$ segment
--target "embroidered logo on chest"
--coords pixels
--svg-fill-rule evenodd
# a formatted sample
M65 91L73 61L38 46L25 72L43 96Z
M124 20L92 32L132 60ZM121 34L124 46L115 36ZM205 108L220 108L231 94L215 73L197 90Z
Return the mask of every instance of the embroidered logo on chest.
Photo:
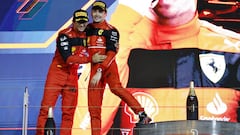
M96 45L99 46L103 46L104 44L104 42L102 38L101 37L97 37L99 38L96 40Z

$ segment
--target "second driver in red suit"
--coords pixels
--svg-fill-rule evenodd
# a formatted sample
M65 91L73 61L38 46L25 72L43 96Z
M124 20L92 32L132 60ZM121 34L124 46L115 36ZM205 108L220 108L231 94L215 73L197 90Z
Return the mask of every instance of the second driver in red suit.
M102 0L94 2L92 7L91 14L93 19L93 23L90 23L87 28L88 44L88 49L90 57L96 53L99 53L103 55L107 55L107 57L102 63L98 64L92 63L91 68L90 79L88 93L88 104L91 120L91 125L92 135L101 135L101 110L102 102L104 91L106 84L108 84L112 93L116 95L126 102L130 108L134 111L134 113L139 115L140 122L146 124L150 122L151 120L144 111L144 109L136 99L127 90L123 88L119 79L118 71L117 66L115 59L115 54L116 56L118 50L119 34L118 30L113 26L107 23L105 19L107 15L106 5Z
M55 105L59 95L63 96L62 97L62 120L61 124L60 135L71 135L71 130L73 123L73 118L77 103L78 91L78 78L77 71L79 64L88 63L89 61L96 62L100 62L105 59L106 56L97 54L92 57L89 57L86 46L86 34L85 29L87 25L88 21L88 13L84 10L76 10L73 15L73 25L70 27L60 31L56 40L56 51L49 69L45 85L43 98L42 99L40 112L38 117L37 130L37 135L44 135L44 127L48 114L48 108Z

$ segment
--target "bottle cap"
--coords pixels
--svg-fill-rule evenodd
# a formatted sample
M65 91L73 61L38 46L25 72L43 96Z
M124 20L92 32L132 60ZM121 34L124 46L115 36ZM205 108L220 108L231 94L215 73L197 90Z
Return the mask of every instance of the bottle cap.
M53 108L51 107L49 107L48 114L48 118L53 118Z
M194 88L194 82L192 80L190 83L190 88Z

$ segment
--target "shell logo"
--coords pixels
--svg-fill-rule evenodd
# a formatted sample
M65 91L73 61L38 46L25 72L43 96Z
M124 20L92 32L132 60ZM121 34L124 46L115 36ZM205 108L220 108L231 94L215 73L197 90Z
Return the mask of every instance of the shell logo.
M143 108L144 106L145 111L149 117L150 116L152 118L152 122L154 122L154 117L158 114L159 110L158 105L155 99L150 94L142 92L137 92L133 93L133 95L138 101L142 106ZM139 120L138 115L134 114L134 113L131 109L131 108L126 105L128 104L125 104L124 107L124 111L130 118L130 123L137 123L138 121Z

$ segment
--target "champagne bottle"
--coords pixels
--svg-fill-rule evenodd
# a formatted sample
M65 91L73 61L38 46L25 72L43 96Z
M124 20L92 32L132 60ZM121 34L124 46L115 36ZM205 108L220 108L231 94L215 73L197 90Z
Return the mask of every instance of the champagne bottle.
M48 117L46 123L45 124L44 131L44 135L55 135L56 133L56 127L55 122L53 116L53 108L51 107L49 107L48 113Z
M198 120L198 100L197 96L195 92L194 86L194 82L192 80L190 83L190 89L187 97L186 108L187 116L187 120Z

